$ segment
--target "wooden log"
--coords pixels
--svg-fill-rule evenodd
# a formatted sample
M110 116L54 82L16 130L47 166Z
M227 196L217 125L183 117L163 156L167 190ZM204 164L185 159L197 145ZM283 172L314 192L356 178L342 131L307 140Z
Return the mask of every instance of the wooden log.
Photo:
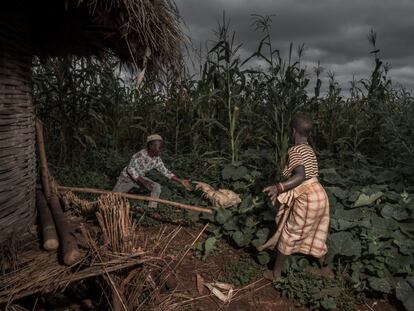
M59 236L60 243L62 251L62 255L64 264L70 266L77 262L80 258L81 254L78 248L77 243L75 237L71 233L70 229L64 215L57 195L52 193L49 202L51 211L56 224L57 231Z
M41 190L37 188L36 193L36 204L38 211L40 223L41 231L42 229L43 247L44 249L49 251L56 250L59 246L59 242L58 237L56 231L55 224L50 210L47 204L46 198Z
M162 204L169 205L174 207L181 208L197 212L207 213L212 214L213 212L211 209L195 206L180 203L172 201L146 196L131 194L121 192L117 192L106 190L91 188L72 187L58 186L57 189L61 192L68 191L84 193L101 194L120 194L126 198L131 200L152 201L157 202Z
M36 132L36 141L38 152L39 159L40 175L42 183L43 193L48 201L51 195L51 189L48 169L46 153L45 149L43 131L43 126L42 122L38 119L36 118L35 124Z

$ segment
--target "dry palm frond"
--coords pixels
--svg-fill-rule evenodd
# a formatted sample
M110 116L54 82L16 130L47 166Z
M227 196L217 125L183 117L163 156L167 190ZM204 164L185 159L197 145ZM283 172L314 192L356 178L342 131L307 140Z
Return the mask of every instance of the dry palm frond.
M203 191L203 196L207 198L211 201L213 205L218 207L225 208L239 204L241 201L239 195L232 191L227 189L222 189L216 190L211 186L205 183L201 182L195 182L196 186L196 189Z

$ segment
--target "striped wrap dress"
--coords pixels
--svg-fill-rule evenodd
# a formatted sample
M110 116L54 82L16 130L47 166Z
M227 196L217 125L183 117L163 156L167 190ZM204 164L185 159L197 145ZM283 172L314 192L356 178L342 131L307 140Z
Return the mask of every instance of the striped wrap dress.
M284 177L290 177L297 166L303 165L305 169L305 181L297 187L280 194L277 199L281 204L276 217L277 231L266 243L258 248L258 250L271 249L276 249L283 254L288 255L295 253L299 253L311 255L317 258L323 257L327 252L326 242L329 229L329 203L327 195L324 189L318 180L318 165L315 153L311 146L307 144L300 144L290 148L288 152L288 162L283 172Z

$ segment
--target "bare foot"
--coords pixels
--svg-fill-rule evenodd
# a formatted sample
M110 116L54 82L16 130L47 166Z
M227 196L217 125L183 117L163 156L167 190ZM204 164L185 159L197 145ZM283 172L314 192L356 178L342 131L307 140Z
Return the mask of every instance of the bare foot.
M276 275L273 270L267 270L263 272L263 277L268 280L271 281L275 281L280 279L281 277L280 275Z

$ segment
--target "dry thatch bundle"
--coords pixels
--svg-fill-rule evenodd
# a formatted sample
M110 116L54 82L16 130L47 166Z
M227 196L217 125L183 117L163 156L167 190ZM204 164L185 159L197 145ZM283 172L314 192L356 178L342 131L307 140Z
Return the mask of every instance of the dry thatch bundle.
M180 65L180 47L183 36L179 27L179 20L176 8L172 0L67 0L63 1L48 0L39 2L30 1L31 10L33 18L32 39L35 54L40 56L47 55L60 55L70 53L81 55L101 55L106 52L111 52L126 61L131 62L138 68L144 68L147 62L150 69L158 69L162 66L178 69Z
M104 241L104 245L108 246L113 253L122 254L130 254L137 251L136 246L137 243L136 226L131 217L129 200L119 194L108 194L100 196L98 203L98 211L96 214L99 224L101 228Z

